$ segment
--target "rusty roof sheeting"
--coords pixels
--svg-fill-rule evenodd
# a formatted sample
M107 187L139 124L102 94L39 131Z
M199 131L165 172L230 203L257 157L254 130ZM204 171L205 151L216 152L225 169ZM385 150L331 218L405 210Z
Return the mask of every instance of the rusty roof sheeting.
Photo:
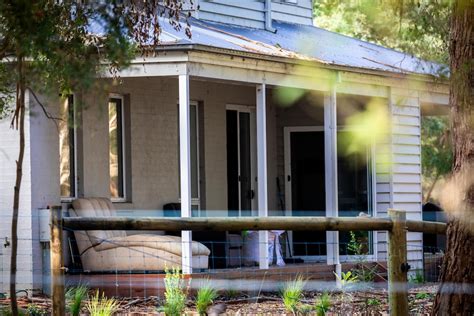
M293 24L280 21L273 21L273 27L277 29L275 33L260 29L256 29L212 22L208 22L190 18L192 38L187 38L183 32L176 31L166 23L163 23L163 45L170 45L193 44L278 57L290 58L302 60L310 60L325 64L384 71L399 73L409 73L425 75L438 75L446 68L436 63L423 60L395 50L332 32L313 26Z

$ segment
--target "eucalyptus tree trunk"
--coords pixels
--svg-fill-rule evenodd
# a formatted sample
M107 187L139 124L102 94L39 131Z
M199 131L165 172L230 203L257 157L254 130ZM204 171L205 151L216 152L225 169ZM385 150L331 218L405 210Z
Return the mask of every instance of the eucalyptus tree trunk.
M473 29L474 13L474 0L454 0L450 32L450 58L451 80L450 95L451 117L454 152L453 175L453 189L445 194L458 197L453 201L452 197L445 207L449 214L449 221L447 231L447 246L440 277L441 284L435 300L433 315L474 315L474 155L474 118L473 97L474 86L473 61L474 37Z
M14 116L12 122L12 127L19 128L20 145L18 158L16 162L16 180L14 190L13 211L12 215L11 236L11 250L10 273L10 292L12 316L18 316L18 308L16 296L16 285L17 263L18 239L18 219L19 213L20 191L22 179L22 172L25 144L25 131L24 127L25 119L25 80L24 61L23 57L19 56L17 63L18 78L16 88L16 107Z

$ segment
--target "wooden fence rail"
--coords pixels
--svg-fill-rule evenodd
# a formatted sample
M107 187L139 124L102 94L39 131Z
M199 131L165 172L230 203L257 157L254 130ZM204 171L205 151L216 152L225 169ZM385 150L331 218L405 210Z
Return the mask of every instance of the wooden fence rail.
M61 217L60 207L53 207L51 214L51 270L53 297L53 315L64 315L64 269L62 265L63 259L60 251L62 240L59 233L62 229L69 230L131 230L154 231L164 230L169 231L227 231L264 230L313 231L352 231L356 230L377 231L389 231L388 247L389 251L388 264L389 307L391 315L408 315L407 271L408 273L406 235L407 231L441 234L446 234L446 224L442 223L406 220L406 212L398 210L388 210L389 218L377 218L359 217L355 218L327 217L264 217L260 218L252 217L180 218L170 218L144 217L140 218L124 217L87 217L77 218L73 217L65 218Z
M388 231L392 229L393 225L393 221L389 218L373 218L359 217L355 218L329 217L267 217L263 218L249 217L230 217L194 218L171 218L143 217L139 218L127 217L72 217L63 219L63 225L65 229L74 230L131 230L154 231L166 230L167 231L180 231L184 230L197 231L232 231L255 230L279 230L302 231L340 231L363 230L375 230ZM446 224L443 223L406 220L407 231L440 234L444 234L446 229Z

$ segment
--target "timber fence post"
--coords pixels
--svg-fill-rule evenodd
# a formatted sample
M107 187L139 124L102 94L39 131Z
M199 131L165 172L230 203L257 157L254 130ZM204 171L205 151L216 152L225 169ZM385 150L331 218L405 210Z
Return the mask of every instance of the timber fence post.
M389 209L388 214L393 223L392 230L388 232L389 237L388 244L388 279L389 301L389 309L390 315L408 315L408 295L407 274L409 267L407 263L407 236L406 215L405 211Z
M63 237L62 210L61 206L54 206L51 208L50 227L51 232L50 249L51 273L52 301L52 315L57 316L61 316L65 315L65 293L64 276L62 247L63 245Z

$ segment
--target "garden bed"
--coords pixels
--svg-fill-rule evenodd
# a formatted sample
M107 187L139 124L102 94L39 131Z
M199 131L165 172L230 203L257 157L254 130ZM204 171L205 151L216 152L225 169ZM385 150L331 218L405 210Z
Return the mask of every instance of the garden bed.
M262 293L256 296L232 292L230 291L221 295L216 299L212 308L216 311L225 311L223 315L293 315L286 310L281 298L277 293ZM330 306L327 315L388 315L388 293L384 288L371 290L346 293L330 293ZM123 298L117 299L120 305L119 310L115 315L165 315L157 311L157 307L162 304L162 299L155 296L144 298ZM410 288L409 301L410 314L417 315L429 315L431 310L437 289L437 285L422 285ZM49 315L51 308L51 300L46 297L39 296L31 298L23 297L19 299L19 307L24 310L28 309L37 311L36 315ZM312 306L318 301L322 294L318 292L305 292L301 300L301 304ZM193 300L189 300L186 309L186 315L197 315ZM0 299L0 307L7 311L9 299ZM7 314L0 311L0 315ZM315 315L314 311L309 315Z

